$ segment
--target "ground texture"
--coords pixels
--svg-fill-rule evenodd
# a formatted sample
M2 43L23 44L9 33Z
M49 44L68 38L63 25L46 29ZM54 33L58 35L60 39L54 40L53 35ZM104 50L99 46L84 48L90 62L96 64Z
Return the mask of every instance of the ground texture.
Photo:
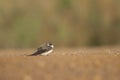
M118 47L103 47L101 48L59 48L55 49L53 53L51 55L47 56L25 56L32 53L36 50L32 49L1 49L0 52L0 80L120 80L120 48Z

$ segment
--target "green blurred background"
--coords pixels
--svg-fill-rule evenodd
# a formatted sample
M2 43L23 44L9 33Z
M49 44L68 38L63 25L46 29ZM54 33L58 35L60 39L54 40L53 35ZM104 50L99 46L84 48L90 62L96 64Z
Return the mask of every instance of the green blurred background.
M71 46L69 47L74 46L74 47L79 46L106 46L119 45L120 43L120 0L0 0L0 48L32 48L38 46L44 42L51 42L55 44L57 46L67 46L65 47Z

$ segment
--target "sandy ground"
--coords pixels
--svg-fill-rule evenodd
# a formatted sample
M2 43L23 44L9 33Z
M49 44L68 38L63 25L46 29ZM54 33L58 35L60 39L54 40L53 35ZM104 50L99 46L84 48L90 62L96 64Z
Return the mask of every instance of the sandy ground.
M55 49L53 53L51 55L47 56L24 56L32 53L36 50L32 49L1 49L0 52L0 80L120 80L120 48L118 47L104 47L100 48L59 48Z

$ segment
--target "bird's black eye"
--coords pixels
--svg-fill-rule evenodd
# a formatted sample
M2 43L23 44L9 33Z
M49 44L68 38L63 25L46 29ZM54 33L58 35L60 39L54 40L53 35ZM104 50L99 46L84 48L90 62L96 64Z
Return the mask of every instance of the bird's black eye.
M52 45L50 42L49 45Z
M53 44L52 43L48 43L47 46L52 46Z

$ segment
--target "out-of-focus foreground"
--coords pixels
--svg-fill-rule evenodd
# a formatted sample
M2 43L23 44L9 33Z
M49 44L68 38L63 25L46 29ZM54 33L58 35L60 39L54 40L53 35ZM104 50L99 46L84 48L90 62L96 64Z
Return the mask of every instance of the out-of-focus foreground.
M4 53L2 54L0 54L0 80L120 80L120 48L115 48L111 47L113 48L83 48L79 49L75 48L71 49L70 48L56 49L51 55L47 56L32 56L34 57L29 56L25 56L25 54L27 54L35 51L31 49L25 50L15 50L17 49L11 50L0 50L0 53Z
M0 48L14 47L25 48L31 47L35 47L44 42L49 41L53 42L54 43L58 46L87 46L112 45L116 45L120 44L120 1L118 0L0 0Z

